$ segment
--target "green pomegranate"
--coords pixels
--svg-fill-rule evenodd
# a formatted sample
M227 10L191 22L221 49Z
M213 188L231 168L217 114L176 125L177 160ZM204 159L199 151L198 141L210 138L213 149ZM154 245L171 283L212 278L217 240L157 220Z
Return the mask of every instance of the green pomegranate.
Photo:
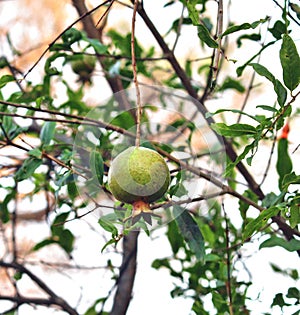
M73 70L79 76L79 80L77 80L82 82L83 83L87 83L85 82L91 83L91 76L95 68L96 63L96 59L95 56L87 55L85 55L81 58L76 59L71 62L72 71Z
M151 224L151 216L154 215L150 209L149 204L161 198L166 192L169 186L170 180L170 175L168 167L165 161L161 155L155 151L144 147L134 147L132 146L120 153L113 161L109 170L108 177L108 184L111 192L117 200L133 205L133 211L132 218L135 223L142 216L145 220L145 221Z

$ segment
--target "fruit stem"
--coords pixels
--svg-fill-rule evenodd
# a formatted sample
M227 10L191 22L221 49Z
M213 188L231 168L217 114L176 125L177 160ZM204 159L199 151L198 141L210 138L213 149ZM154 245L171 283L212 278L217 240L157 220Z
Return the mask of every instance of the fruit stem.
M136 15L139 2L138 0L135 0L134 3L133 13L132 20L131 42L132 68L133 66L133 80L135 85L136 91L137 108L136 111L136 139L135 143L136 147L140 147L141 127L141 121L142 109L140 92L137 77L136 57L135 54L135 29Z

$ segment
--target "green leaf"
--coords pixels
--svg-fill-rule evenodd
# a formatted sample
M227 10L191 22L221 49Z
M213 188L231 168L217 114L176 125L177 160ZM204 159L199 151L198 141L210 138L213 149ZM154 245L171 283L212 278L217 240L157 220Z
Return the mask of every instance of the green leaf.
M290 216L289 221L292 228L296 228L297 225L300 224L300 208L299 204L292 204L290 207Z
M0 221L1 219L2 223L5 223L9 222L10 218L10 214L8 209L8 205L11 200L15 199L16 193L16 192L17 191L13 190L8 194L7 194L2 202L0 202Z
M257 141L256 139L253 141L245 147L243 152L237 157L235 161L227 164L224 174L225 177L228 177L230 174L232 170L238 163L244 159L251 150L254 151L254 150L257 146ZM253 157L253 154L252 155Z
M293 40L289 35L285 34L283 37L282 45L280 51L280 59L283 71L283 79L286 86L291 92L296 89L299 83L300 79L300 58L295 44Z
M290 6L292 10L296 13L298 19L300 20L300 6L294 3L290 3Z
M63 42L68 44L69 46L74 43L77 42L82 39L82 33L78 30L74 28L71 28L63 33L62 38Z
M4 75L0 77L0 89L4 87L7 83L14 81L15 81L15 78L11 75Z
M42 151L37 148L30 150L29 152L28 150L28 155L32 156L36 158L41 159L43 154Z
M72 201L74 201L74 200L78 195L77 185L76 185L75 181L72 181L67 184L67 188L68 194Z
M285 138L280 138L278 142L277 153L277 158L276 169L279 176L279 186L282 190L283 186L283 180L285 176L286 175L290 174L293 168L292 162L288 151L288 140Z
M128 111L124 111L112 119L110 123L115 126L118 126L127 130L135 126L136 123L134 118L132 114Z
M181 232L183 237L189 246L190 250L194 253L196 257L199 261L204 262L205 254L205 246L203 237L198 225L189 212L181 207L177 205L173 206L173 211L175 218L176 222Z
M260 41L261 39L261 35L259 34L253 33L255 34L245 34L239 37L238 36L237 42L237 46L240 47L242 46L242 40L246 39L249 40L256 41Z
M93 175L96 175L98 182L101 186L103 183L104 167L104 163L102 157L100 153L94 150L93 150L90 155L90 168Z
M118 242L114 239L110 239L108 242L107 241L103 247L102 246L101 253L103 253L103 251L110 245L115 244Z
M51 244L57 244L57 241L51 238L47 239L46 239L34 245L36 246L33 247L33 251L36 251L42 248Z
M43 144L45 145L49 145L51 141L52 140L55 133L56 123L56 122L51 121L49 122L45 122L43 126L42 127L40 134L40 138Z
M245 91L245 87L237 80L234 79L230 77L227 77L222 84L218 89L218 91L223 91L229 89L233 89L241 93L243 93Z
M175 221L173 219L168 225L168 227L167 236L172 249L174 255L176 255L178 253L179 249L183 247L184 245L184 241L181 234L179 232L178 227Z
M287 298L296 299L297 301L295 304L295 306L297 302L298 306L299 305L300 299L300 292L298 288L294 287L290 287L288 290L288 292L286 296Z
M194 25L198 25L199 23L199 14L196 8L196 6L198 3L198 1L196 0L190 0L186 2L186 6L188 10L189 17Z
M267 111L272 111L270 112L276 113L278 110L275 108L271 106L267 105L257 105L256 108L260 108Z
M69 216L69 212L65 212L58 214L54 220L51 226L52 238L61 248L65 250L68 254L72 252L75 238L71 231L67 229L65 229L64 224Z
M300 175L296 175L295 172L286 173L288 174L283 175L282 182L282 188L283 190L287 190L287 188L291 185L300 184Z
M40 159L33 157L29 157L24 161L22 165L15 174L15 180L17 181L21 181L26 179L32 176L37 168L41 165L42 165L42 159Z
M164 259L156 259L152 262L151 267L155 269L158 269L162 267L167 267L165 268L171 269L170 267L170 263L168 259L166 258L162 258Z
M219 134L223 136L230 137L237 137L245 135L256 136L257 132L256 128L251 125L247 124L239 124L227 125L223 123L215 123L211 125L211 128L217 132Z
M271 237L262 243L260 244L259 249L271 247L278 246L282 247L288 251L292 252L295 251L300 250L300 241L295 239L288 241L282 238L275 236L271 236Z
M229 27L221 36L222 37L224 37L225 36L241 30L254 29L261 24L262 24L269 20L269 17L268 17L264 19L261 19L250 24L251 23L244 23L240 25L234 25Z
M107 46L102 44L99 40L90 38L86 38L85 40L93 47L96 53L102 55L100 54L104 54L107 53L108 49L108 47Z
M211 48L218 48L218 43L212 38L210 33L208 29L202 24L198 24L198 36L200 39L201 40Z
M281 36L287 32L287 30L286 26L283 22L279 20L275 22L273 28L270 28L269 30L272 35L278 40L279 40L283 37Z
M287 96L287 92L286 90L280 81L274 77L274 76L268 69L261 65L256 63L251 63L250 66L252 66L255 71L260 75L265 77L266 78L273 84L275 93L277 94L277 100L279 104L281 107L285 104Z
M55 218L52 224L51 223L51 228L52 236L60 236L61 231L64 230L64 224L66 221L69 215L69 212L65 212L58 214Z
M61 233L60 234L58 243L68 254L72 252L73 248L73 246L75 238L71 231L67 229L63 229Z
M279 306L281 309L285 306L289 306L291 304L287 304L284 300L283 295L282 293L277 293L275 296L271 305L271 307L275 306Z
M103 217L99 219L98 222L103 229L111 233L112 235L112 237L116 237L118 234L118 230L112 222L108 220Z
M278 214L279 210L276 206L263 210L258 217L248 223L245 227L243 234L243 239L245 240L251 236L254 234L252 233L259 231L262 227L266 225L269 219Z

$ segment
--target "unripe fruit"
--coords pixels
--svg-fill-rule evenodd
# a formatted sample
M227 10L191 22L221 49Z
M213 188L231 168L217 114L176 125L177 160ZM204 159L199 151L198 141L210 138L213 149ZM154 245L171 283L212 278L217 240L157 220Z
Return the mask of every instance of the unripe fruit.
M73 60L71 63L72 70L77 74L79 75L79 81L84 82L82 83L88 82L90 83L91 76L93 71L94 71L96 63L96 58L93 56L88 55L84 55L83 58Z
M165 161L161 155L155 151L144 147L130 147L119 154L113 161L110 167L108 175L108 184L111 192L115 198L124 203L133 204L134 211L132 217L136 221L141 215L149 223L151 224L149 203L151 203L161 198L166 192L170 183L170 175L168 167Z

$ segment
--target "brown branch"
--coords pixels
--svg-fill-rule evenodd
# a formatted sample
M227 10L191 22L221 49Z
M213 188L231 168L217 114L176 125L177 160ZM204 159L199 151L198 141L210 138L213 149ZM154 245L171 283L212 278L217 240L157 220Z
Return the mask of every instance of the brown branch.
M226 261L227 273L226 288L228 299L228 304L230 315L234 315L233 308L232 285L231 287L231 255L230 248L229 229L228 219L227 214L225 210L224 204L222 202L222 208L224 213L225 225L226 246Z
M170 49L157 29L148 16L142 5L139 5L138 12L144 21L146 25L158 43L167 59L173 68L175 72L181 81L187 92L191 97L195 100L194 103L209 125L215 123L212 117L206 117L208 111L203 103L199 102L199 98L190 81L185 72L180 65L174 54ZM243 163L239 162L237 165L238 169L248 183L250 189L262 200L265 196L261 189L247 169ZM216 133L216 136L220 142L220 143L224 143L225 149L227 154L232 161L235 161L238 157L230 142L226 138L221 136Z
M130 302L132 297L132 291L136 270L137 248L137 241L139 232L133 231L123 238L123 257L118 279L117 280L117 288L116 293L114 299L113 306L110 315L125 315Z
M222 39L221 35L223 31L223 0L219 0L218 2L218 6L217 25L217 31L216 35L218 44L218 46L215 50L213 62L212 71L213 71L212 78L212 89L216 84L217 78L219 70L219 65L222 52L222 46L221 48L222 43Z
M46 283L38 277L23 265L16 262L7 263L0 259L0 267L7 268L11 268L17 270L22 273L25 274L37 285L46 293L49 295L49 299L32 298L28 298L20 296L21 295L15 296L3 296L5 295L0 296L0 299L13 301L19 305L24 304L30 304L30 303L42 305L54 305L58 306L69 314L72 315L79 315L77 311L68 304L65 300L60 297L46 285Z

